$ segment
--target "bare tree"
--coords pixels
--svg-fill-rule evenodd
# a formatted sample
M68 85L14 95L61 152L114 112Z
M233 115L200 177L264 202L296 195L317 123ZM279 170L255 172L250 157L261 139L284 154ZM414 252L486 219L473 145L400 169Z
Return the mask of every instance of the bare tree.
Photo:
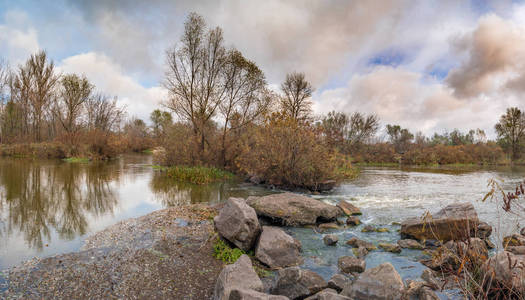
M313 92L313 89L310 83L306 81L304 73L292 72L294 73L287 74L285 81L281 84L281 89L284 95L281 99L281 109L285 115L286 115L297 121L302 121L307 119L311 113L311 108L312 104L310 98Z
M10 70L9 72L9 66L5 60L1 58L0 59L0 103L4 103L6 99L6 91L8 84Z
M203 17L191 12L185 24L185 30L179 46L167 51L167 58L168 68L164 84L168 91L170 96L165 106L177 114L181 119L190 123L196 135L200 134L201 142L201 151L204 150L206 140L206 128L209 124L224 96L224 91L220 78L226 55L222 31L219 27L205 33L206 27Z
M78 123L85 103L91 96L94 87L85 77L81 77L75 74L71 74L62 76L60 94L55 103L54 110L54 114L67 134L72 138L72 134L76 133L80 127Z
M257 118L267 111L272 99L269 95L265 88L266 84L265 77L262 71L258 68L256 64L246 59L239 51L232 49L228 53L226 62L223 71L223 76L225 91L225 97L219 106L219 113L224 121L224 125L222 129L221 148L221 160L223 165L227 165L226 156L228 146L227 139L228 134L232 131L238 130L251 123Z
M87 128L90 130L99 130L106 133L113 131L119 130L122 121L125 115L124 108L118 106L116 97L111 99L107 96L100 94L96 94L95 96L88 98L85 102L87 122Z
M347 146L351 147L359 145L367 141L375 135L379 127L379 120L377 116L372 114L367 116L358 112L356 112L349 116L346 113L331 111L322 119L321 124L325 135L329 143L334 146L338 146L341 150L345 150Z

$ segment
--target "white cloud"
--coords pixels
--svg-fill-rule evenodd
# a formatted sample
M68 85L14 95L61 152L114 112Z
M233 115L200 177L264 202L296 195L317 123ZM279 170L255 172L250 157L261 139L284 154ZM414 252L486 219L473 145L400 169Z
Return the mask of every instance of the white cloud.
M124 73L121 67L116 64L108 57L99 53L90 52L69 57L61 61L58 67L59 72L83 74L96 86L96 90L105 94L112 96L118 96L119 103L126 106L127 110L129 116L136 116L148 122L150 112L154 109L159 106L160 101L164 100L166 96L166 90L158 86L147 88L143 86L137 81Z
M4 53L5 57L10 63L15 65L24 62L28 56L39 50L38 35L36 30L30 26L27 14L19 11L8 11L3 15L4 23L0 23L0 53Z

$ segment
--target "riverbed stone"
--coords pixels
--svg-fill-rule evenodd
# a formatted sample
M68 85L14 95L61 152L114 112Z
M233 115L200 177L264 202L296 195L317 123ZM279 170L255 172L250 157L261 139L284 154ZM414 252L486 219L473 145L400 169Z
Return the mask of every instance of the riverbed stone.
M274 286L271 290L271 294L278 295L283 295L293 300L296 299L303 299L309 296L317 293L327 287L326 281L319 275L313 271L302 269L298 267L287 267L289 268L282 269L278 271L278 278Z
M300 255L301 250L301 246L300 242L277 227L271 226L262 226L262 232L258 241L255 252L255 257L261 262L271 268L280 268L298 265L298 264L302 263L302 259Z
M360 273L364 272L366 268L366 264L365 260L354 257L348 256L343 256L338 259L338 266L340 271L344 273Z
M330 246L335 246L339 240L338 236L337 235L329 234L323 237L324 244Z
M359 208L352 204L344 200L342 200L336 205L348 216L356 215L360 215L362 214Z
M404 284L401 277L391 263L384 263L376 267L369 269L362 273L352 285L349 294L351 298L358 300L364 299L385 300L397 300L401 299L404 288Z
M483 264L481 269L486 277L486 282L492 282L493 286L499 285L500 287L504 287L508 289L511 289L515 292L521 292L522 296L525 291L525 256L521 255L516 255L507 251L500 251L489 259Z
M488 223L481 221L480 221L473 235L475 237L482 238L480 239L485 239L489 238L492 233L492 225L491 227Z
M215 226L219 234L224 238L232 243L236 246L245 251L252 249L260 233L261 229L255 210L253 208L246 204L244 200L240 198L229 198L226 202L225 206L221 209L218 215L214 219Z
M410 239L401 239L403 240L398 240L397 243L401 248L413 249L418 250L423 250L424 248L424 246L416 240Z
M430 217L421 218L417 217L404 220L401 226L401 236L408 238L413 238L418 240L435 239L446 241L453 240L461 240L472 236L472 229L477 227L479 223L478 214L471 203L466 202L464 203L455 203L448 205Z
M356 216L349 216L346 220L346 224L350 226L356 226L360 224L360 219Z
M220 300L229 299L230 293L233 289L251 289L257 291L262 292L263 288L263 284L262 282L254 270L250 259L247 255L243 254L235 263L225 266L219 275L216 282L215 286L213 300Z
M388 252L395 253L401 253L402 249L401 248L398 244L384 243L379 243L378 246L384 250Z
M359 239L355 237L353 237L347 241L346 244L351 246L355 248L363 247L369 251L376 250L377 250L377 247L373 244L370 242Z
M439 281L434 274L434 272L430 269L424 269L420 277L422 278L425 283L433 289L435 290L439 289L440 285L441 285Z
M407 280L406 288L403 294L403 299L407 299L430 300L438 300L440 299L433 290L426 286L426 282Z
M342 211L337 207L306 196L290 193L282 193L259 197L248 197L247 204L254 208L258 216L265 217L283 225L296 226L313 225L320 223L332 222L342 215Z
M230 294L228 300L289 300L289 298L285 296L279 295L273 295L267 294L253 290L249 289L235 289L230 292Z
M337 223L333 222L328 222L330 223L325 223L319 224L318 228L322 230L331 229L339 229L339 225Z
M369 251L364 247L356 247L358 248L353 248L352 251L355 257L359 258L363 258L367 255Z
M339 292L343 290L346 285L351 284L351 280L346 276L341 274L334 274L327 283L329 288L333 289Z
M307 298L304 299L306 300L352 300L351 298L338 294L339 293L335 290L330 288L328 288L321 291L314 295Z
M432 259L420 261L421 263L434 270L445 269L450 270L458 270L466 260L469 264L479 265L483 264L488 258L488 250L486 247L485 241L478 238L471 238L465 241L449 241L435 251L433 252Z

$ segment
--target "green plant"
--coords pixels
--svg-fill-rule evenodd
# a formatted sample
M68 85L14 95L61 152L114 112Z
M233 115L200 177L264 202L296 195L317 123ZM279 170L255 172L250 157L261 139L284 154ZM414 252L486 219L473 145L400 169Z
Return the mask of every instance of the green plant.
M244 251L238 248L231 248L226 242L219 238L218 237L213 247L214 251L214 252L213 256L218 259L219 259L228 264L231 264L237 261L237 260L241 255L246 254Z
M176 180L181 181L197 184L205 184L213 182L218 180L229 179L233 177L233 174L229 173L229 172L214 168L199 166L185 167L187 166L176 166L163 169L161 169L166 171L167 176Z

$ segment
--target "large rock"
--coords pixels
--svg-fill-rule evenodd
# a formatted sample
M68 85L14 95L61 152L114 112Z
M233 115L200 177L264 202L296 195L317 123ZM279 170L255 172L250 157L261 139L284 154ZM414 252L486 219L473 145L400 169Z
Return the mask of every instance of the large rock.
M338 207L327 204L309 197L291 193L283 193L259 197L248 197L247 204L254 208L258 215L269 218L275 222L285 225L295 226L310 225L326 222L335 221L338 216L342 215L342 211Z
M432 259L420 261L425 265L434 270L457 270L467 265L479 266L485 262L488 258L488 250L485 241L478 238L470 238L465 241L449 241L432 253Z
M328 283L328 287L337 291L340 292L344 289L345 286L351 284L351 280L347 277L345 275L339 274L334 274L330 279L327 283Z
M366 264L365 260L362 259L349 256L343 256L338 259L338 266L342 273L360 273L364 272L366 268Z
M362 299L371 300L396 300L401 299L404 288L403 282L400 276L391 263L384 263L374 268L369 269L362 273L356 281L352 285L349 292L351 298L358 300ZM341 293L344 294L345 290Z
M284 232L283 230L277 227L269 226L263 226L261 234L255 252L255 256L258 260L271 268L280 268L298 265L302 263L302 259L300 255L301 250L301 246L300 242Z
M229 299L230 292L235 289L250 289L261 292L263 291L263 284L262 282L254 270L250 258L246 255L242 255L235 263L224 267L217 279L215 286L213 300L224 300Z
M314 295L307 298L304 300L352 300L351 298L338 294L336 290L329 288L327 288Z
M283 295L291 299L303 299L320 291L327 287L326 281L319 275L312 271L301 269L298 267L290 267L278 271L278 279L275 285L271 290L271 294L278 295Z
M519 255L515 255L506 251L501 251L486 261L482 266L482 271L485 275L485 283L491 283L492 287L501 290L504 294L508 294L509 291L513 291L517 295L525 296L525 256Z
M473 205L470 203L455 203L447 206L430 217L418 218L410 218L402 222L401 227L401 235L410 238L414 238L418 240L435 239L446 241L453 240L460 240L475 235L474 231L477 227L479 223L478 217Z
M337 205L345 214L349 216L356 215L360 215L362 214L359 208L352 204L344 200L341 200Z
M271 295L259 292L254 290L248 289L235 289L230 292L230 294L228 300L289 300L289 298L281 295Z
M214 219L215 227L220 235L244 251L248 251L252 249L259 235L261 230L255 210L253 208L246 204L244 200L239 198L229 198L220 212Z
M413 249L419 250L423 250L424 248L424 246L417 241L416 240L408 239L397 240L398 245L402 248Z

